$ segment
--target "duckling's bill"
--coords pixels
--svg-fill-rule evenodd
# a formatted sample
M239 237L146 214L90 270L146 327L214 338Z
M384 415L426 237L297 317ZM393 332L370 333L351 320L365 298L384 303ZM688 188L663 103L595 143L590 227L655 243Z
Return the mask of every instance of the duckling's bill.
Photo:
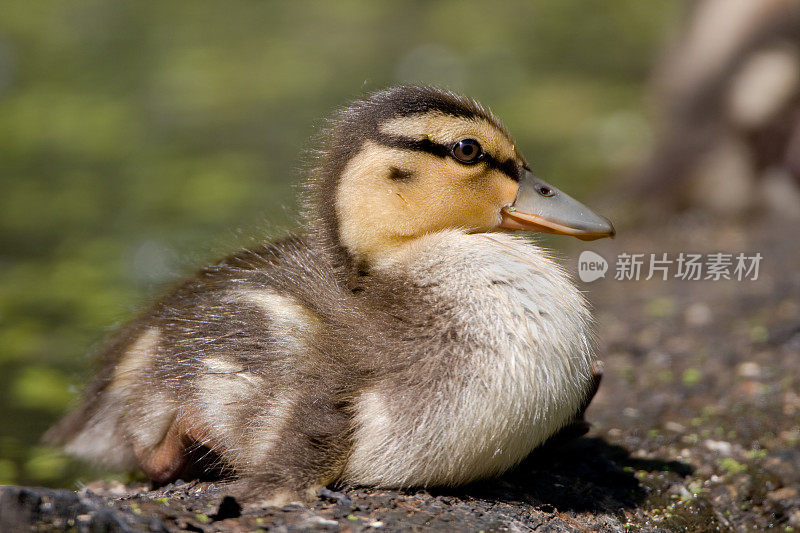
M501 209L502 219L499 227L514 230L521 230L569 235L585 240L593 240L606 237L614 237L615 229L609 220L595 213L586 206L543 180L533 175L530 170L525 169L519 183L519 188L514 203Z

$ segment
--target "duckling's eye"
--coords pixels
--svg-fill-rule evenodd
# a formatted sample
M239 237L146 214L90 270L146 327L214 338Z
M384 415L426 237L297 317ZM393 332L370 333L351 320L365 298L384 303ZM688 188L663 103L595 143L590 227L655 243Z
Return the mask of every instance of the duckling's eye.
M472 164L481 160L484 154L484 153L480 144L476 139L463 139L454 144L451 151L454 158L460 162L466 164Z

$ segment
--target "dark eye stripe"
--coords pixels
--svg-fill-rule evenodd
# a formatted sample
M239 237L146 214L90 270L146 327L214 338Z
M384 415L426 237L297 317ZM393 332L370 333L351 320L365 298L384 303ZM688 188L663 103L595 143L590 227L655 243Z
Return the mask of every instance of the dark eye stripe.
M429 139L414 139L400 136L378 133L375 140L381 145L394 148L405 149L426 152L441 158L445 158L450 156L450 147L446 145L434 142ZM481 163L485 163L491 168L498 170L506 175L511 179L518 182L520 179L520 173L519 166L514 159L508 159L502 162L499 161L488 153L484 153Z
M520 168L517 162L513 159L508 159L502 162L499 161L489 154L485 154L484 157L485 162L492 168L496 169L505 174L514 181L520 181Z

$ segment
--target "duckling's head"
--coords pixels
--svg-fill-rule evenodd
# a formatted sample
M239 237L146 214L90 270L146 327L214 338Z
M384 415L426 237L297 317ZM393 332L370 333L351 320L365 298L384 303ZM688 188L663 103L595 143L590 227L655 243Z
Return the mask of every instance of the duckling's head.
M485 232L500 229L562 233L585 239L613 236L614 230L610 222L549 184L535 177L509 134L497 118L475 101L432 87L400 86L379 91L343 110L333 122L326 145L311 183L309 209L312 213L312 228L357 265L366 265L426 234L456 228L471 232Z

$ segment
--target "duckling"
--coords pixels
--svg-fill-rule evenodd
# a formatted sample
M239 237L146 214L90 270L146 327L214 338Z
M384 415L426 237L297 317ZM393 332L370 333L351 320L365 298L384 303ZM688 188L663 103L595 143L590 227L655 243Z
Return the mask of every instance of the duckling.
M201 270L115 334L103 349L100 368L81 405L47 433L46 439L73 454L108 467L141 470L158 484L213 471L236 477L231 490L247 499L275 504L314 497L316 489L336 482L375 487L454 486L503 473L577 417L594 388L591 318L584 298L557 263L540 247L510 232L516 230L565 234L587 239L614 236L612 224L532 173L506 129L495 116L473 100L431 87L401 86L378 91L338 112L305 190L305 232L240 252Z

